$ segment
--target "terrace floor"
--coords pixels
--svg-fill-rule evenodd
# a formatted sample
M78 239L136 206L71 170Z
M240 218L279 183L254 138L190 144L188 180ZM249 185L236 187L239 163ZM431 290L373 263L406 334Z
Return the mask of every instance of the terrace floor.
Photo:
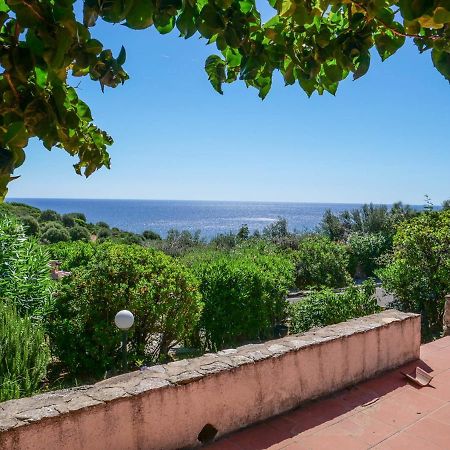
M421 359L371 380L361 383L327 398L315 401L295 410L232 434L209 445L207 450L249 450L278 449L295 450L336 449L351 450L355 449L412 450L450 450L450 337L446 337L421 346ZM434 377L428 387L416 387L406 380L400 371L413 372L418 365Z

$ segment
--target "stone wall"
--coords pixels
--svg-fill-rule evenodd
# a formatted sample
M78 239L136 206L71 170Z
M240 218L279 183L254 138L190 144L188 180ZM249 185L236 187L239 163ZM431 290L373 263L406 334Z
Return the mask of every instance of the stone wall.
M202 441L212 437L217 429L216 437L296 407L307 400L333 392L418 358L420 346L420 316L388 310L384 312L301 334L259 344L254 344L158 366L108 379L94 385L54 392L0 404L0 449L5 450L19 449L24 450L91 450L178 449L200 445L199 434Z

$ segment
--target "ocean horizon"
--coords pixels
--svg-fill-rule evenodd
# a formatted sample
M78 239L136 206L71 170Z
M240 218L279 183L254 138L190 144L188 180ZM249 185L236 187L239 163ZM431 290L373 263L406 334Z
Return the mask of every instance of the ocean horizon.
M281 217L287 219L290 231L305 232L317 229L326 210L330 209L333 213L339 213L345 210L361 207L362 203L332 203L233 201L179 200L143 200L121 199L77 199L47 198L9 198L6 202L20 202L42 209L52 209L61 214L73 212L80 212L86 215L88 221L94 223L103 221L114 227L141 234L144 230L152 230L160 234L164 237L170 229L187 230L191 232L200 231L203 238L210 239L220 233L236 232L242 225L246 224L252 233L256 230L262 231L264 227ZM420 206L412 206L416 208L423 208Z

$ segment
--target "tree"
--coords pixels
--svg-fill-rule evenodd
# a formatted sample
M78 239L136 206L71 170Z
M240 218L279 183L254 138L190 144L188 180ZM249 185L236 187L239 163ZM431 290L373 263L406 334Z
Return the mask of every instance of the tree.
M394 294L396 300L394 306L402 310L420 313L422 317L423 334L426 339L441 332L442 328L442 319L445 295L450 292L450 210L440 212L430 211L419 215L411 220L400 224L394 239L394 249L391 261L385 268L379 270L378 274L382 281L385 288Z
M395 53L404 43L406 38L412 38L420 52L431 50L432 63L446 79L450 81L450 42L448 32L450 21L450 6L447 0L421 1L397 0L268 0L277 13L269 21L263 22L254 0L83 0L83 19L76 17L73 0L0 0L0 22L1 58L0 93L2 97L0 116L0 198L4 197L15 170L25 159L24 149L31 137L38 137L46 148L58 147L79 158L74 170L88 176L100 167L111 166L107 148L113 141L109 135L94 125L89 106L78 97L77 90L69 85L69 76L80 77L87 76L99 82L102 90L106 86L115 87L129 78L123 67L127 56L123 46L116 57L90 34L99 17L109 23L120 23L132 29L143 29L154 25L163 35L176 27L182 37L188 38L198 33L210 43L215 43L219 54L210 55L205 62L206 73L215 90L222 94L222 85L239 79L258 90L262 99L270 90L273 72L280 71L287 85L297 83L309 96L314 92L335 94L339 83L351 73L356 80L368 71L371 57L370 49L374 46L383 60Z
M69 229L69 231L70 237L72 241L80 241L89 242L91 239L91 235L88 229L87 228L77 224L73 227Z
M70 240L70 236L69 231L60 224L56 223L53 224L47 228L42 234L41 238L42 242L46 243L50 243L65 242Z

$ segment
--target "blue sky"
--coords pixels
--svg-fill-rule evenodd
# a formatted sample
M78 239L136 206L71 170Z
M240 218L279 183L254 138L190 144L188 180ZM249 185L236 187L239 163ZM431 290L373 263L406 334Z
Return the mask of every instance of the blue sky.
M122 26L102 23L93 28L93 36L99 38L117 54L122 44L128 49L126 67L131 79L123 86L101 92L98 84L86 79L82 79L78 93L91 107L96 123L112 135L116 143L111 147L112 168L94 173L88 180L75 174L71 165L76 161L58 148L48 152L38 141L30 143L25 164L16 172L22 177L10 185L9 197L114 198L327 202L366 202L389 203L399 200L420 205L427 193L436 205L450 196L450 143L448 136L450 113L450 85L432 66L429 53L421 55L412 44L408 44L383 64L374 53L371 68L366 76L354 82L350 78L342 83L335 98L330 95L308 97L296 86L284 87L281 76L276 74L272 90L264 101L259 100L256 91L239 82L226 86L223 97L212 89L203 68L205 58L216 50L196 37L186 40L179 38L176 30L162 37L153 29L133 32Z

